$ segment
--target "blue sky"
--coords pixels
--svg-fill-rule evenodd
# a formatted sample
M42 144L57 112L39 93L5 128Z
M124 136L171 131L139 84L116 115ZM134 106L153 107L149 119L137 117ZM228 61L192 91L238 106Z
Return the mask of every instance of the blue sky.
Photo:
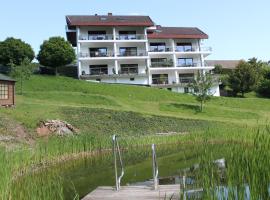
M211 46L213 49L213 53L208 59L247 59L251 57L256 57L263 60L270 60L270 0L179 0L137 0L133 1L123 0L25 0L1 0L0 25L0 40L4 40L6 37L11 36L22 39L31 44L37 54L40 44L46 39L52 36L65 36L65 15L70 14L106 14L109 12L120 15L127 14L138 14L149 15L158 24L165 26L173 26L198 27L209 35L209 40L204 42L206 46Z

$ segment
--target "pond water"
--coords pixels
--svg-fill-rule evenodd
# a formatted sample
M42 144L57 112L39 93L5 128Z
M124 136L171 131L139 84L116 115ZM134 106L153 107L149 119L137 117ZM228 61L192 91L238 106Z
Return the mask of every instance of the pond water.
M75 189L81 198L99 186L113 186L115 183L114 177L113 158L112 154L101 154L96 157L82 159L65 164L65 167L62 167L61 176L64 177L65 186L64 190L66 199L73 199ZM158 159L159 177L170 177L168 178L160 178L160 184L164 184L179 183L185 171L198 162L198 156L202 150L203 147L199 148L200 147L195 148L188 145L184 146L180 145L174 146L164 146L159 149L157 153ZM125 174L122 180L122 185L137 184L147 184L152 177L151 145L139 150L136 148L122 152L124 164L125 164ZM224 155L226 147L220 148L220 145L209 146L215 154L215 158L217 159ZM188 178L186 180L188 184L192 179Z

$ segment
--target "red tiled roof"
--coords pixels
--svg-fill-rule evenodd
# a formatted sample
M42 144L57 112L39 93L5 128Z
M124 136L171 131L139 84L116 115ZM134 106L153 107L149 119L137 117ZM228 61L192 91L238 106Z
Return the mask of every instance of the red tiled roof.
M204 32L197 28L189 27L167 27L157 26L157 29L152 31L152 30L148 32L148 38L153 39L164 39L168 38L177 39L208 39L208 35L204 33Z
M149 27L154 25L154 23L149 16L127 16L107 15L79 15L68 15L70 16L66 16L66 19L68 26L142 26Z

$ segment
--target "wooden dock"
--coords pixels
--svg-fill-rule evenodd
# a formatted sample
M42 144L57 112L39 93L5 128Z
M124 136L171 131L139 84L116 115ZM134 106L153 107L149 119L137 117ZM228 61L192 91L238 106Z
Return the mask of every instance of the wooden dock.
M81 200L164 200L168 199L175 200L179 200L180 194L180 185L159 185L157 190L153 190L152 187L148 186L122 186L120 190L116 191L114 187L108 186L103 186L99 187L95 190L87 195Z

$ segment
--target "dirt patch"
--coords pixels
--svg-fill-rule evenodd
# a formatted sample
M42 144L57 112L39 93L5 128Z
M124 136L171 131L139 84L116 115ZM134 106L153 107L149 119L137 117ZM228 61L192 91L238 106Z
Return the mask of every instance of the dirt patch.
M38 136L42 137L52 135L52 134L60 136L73 135L79 133L79 130L70 124L64 121L58 120L48 120L44 121L40 121L36 130Z

